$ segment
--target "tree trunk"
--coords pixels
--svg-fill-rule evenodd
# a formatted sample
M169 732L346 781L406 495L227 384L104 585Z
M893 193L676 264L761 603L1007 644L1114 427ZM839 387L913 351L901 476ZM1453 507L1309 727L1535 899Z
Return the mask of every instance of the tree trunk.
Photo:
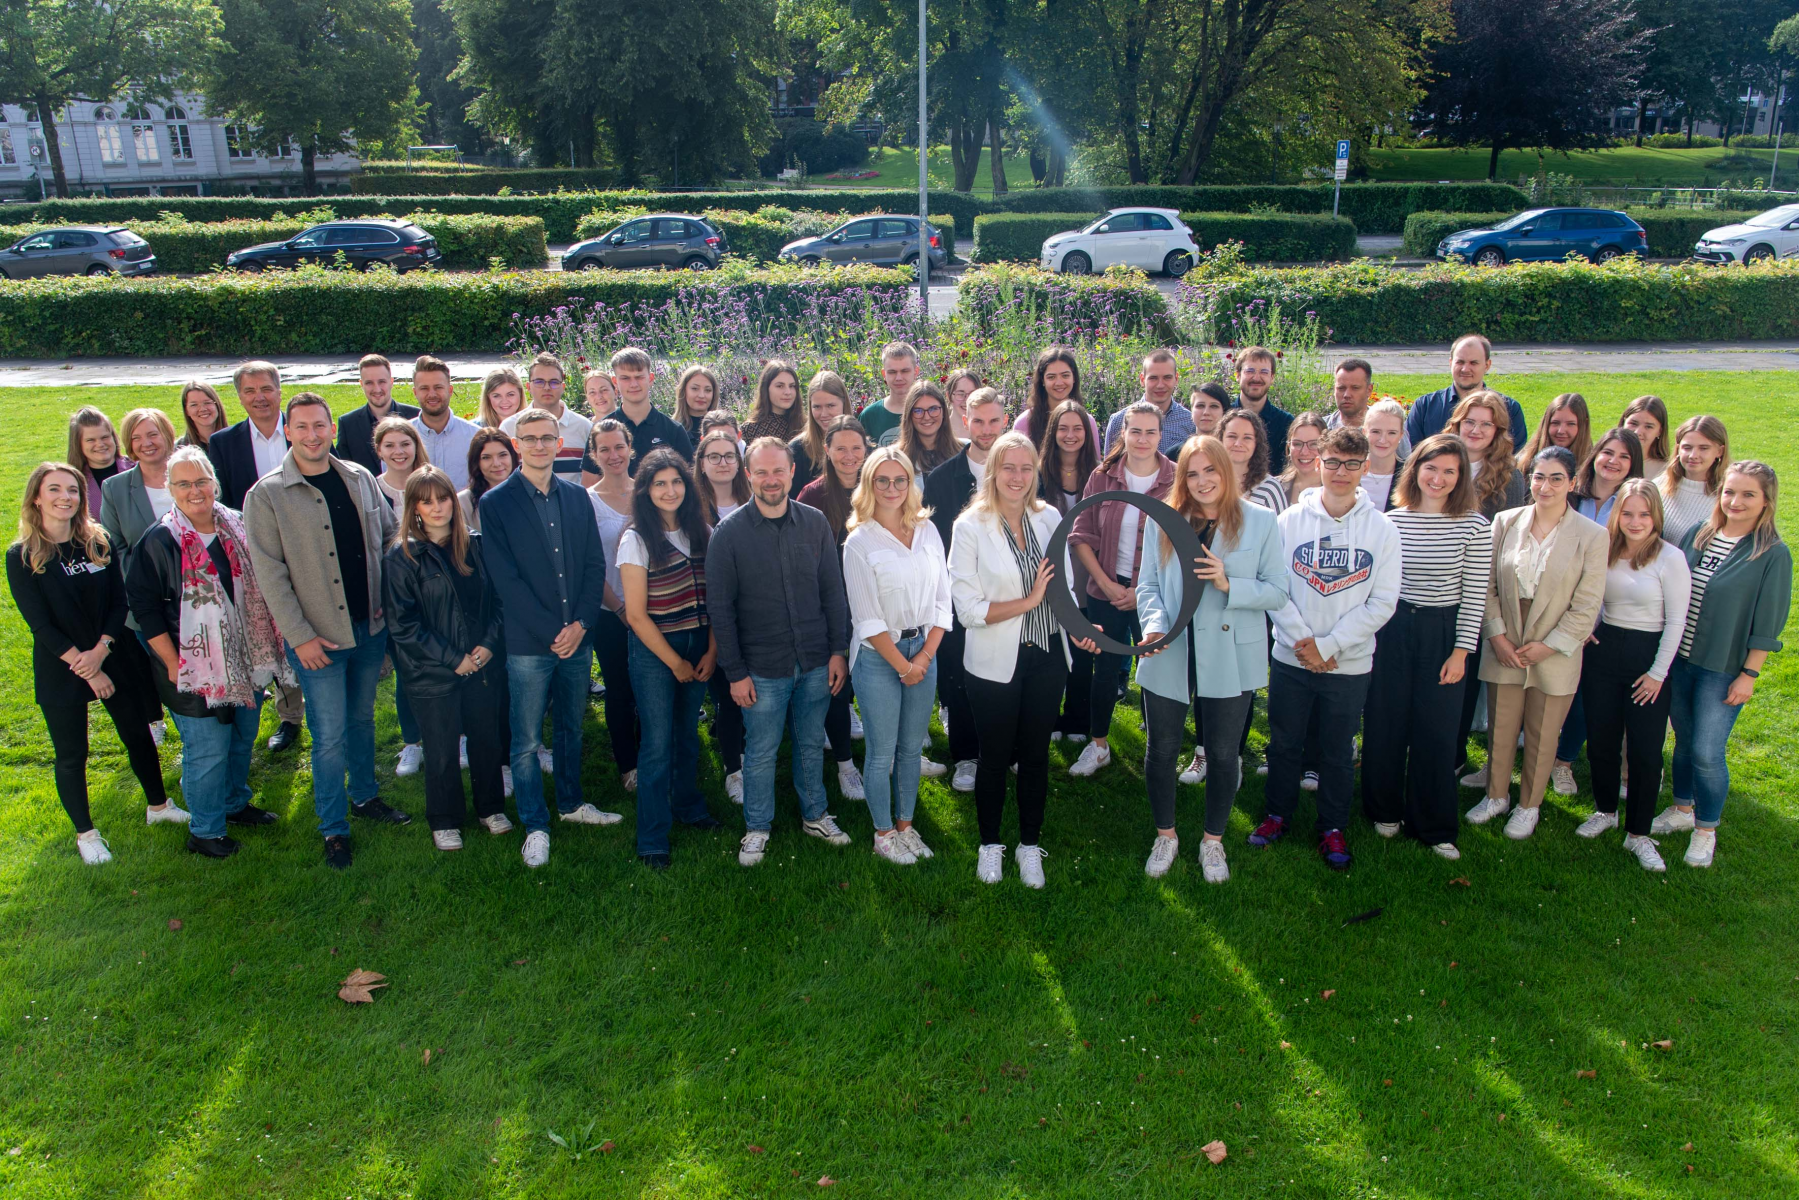
M45 141L46 150L52 170L54 190L59 198L68 199L70 194L61 151L59 134L56 128L55 111L47 95L41 93L36 99L38 114Z
M1044 187L1048 172L1048 166L1045 151L1040 147L1034 146L1029 150L1028 161L1034 184L1038 187Z
M1691 148L1692 144L1694 119L1690 108L1686 115L1686 148Z
M1488 176L1488 181L1496 181L1502 146L1496 140L1491 147Z
M1067 161L1065 153L1059 147L1052 147L1049 153L1048 162L1044 186L1051 187L1061 187L1065 185Z
M303 195L312 196L318 195L316 172L316 139L308 137L303 143L300 149Z
M998 121L990 118L988 125L990 136L990 176L993 194L998 196L1008 193L1008 183L1003 159L1002 126Z
M1637 113L1635 127L1635 145L1641 148L1644 138L1644 129L1646 118L1646 95L1640 94L1637 107Z
M949 133L952 154L953 190L960 192L970 192L977 174L985 129L984 123L971 120L964 113L952 119Z

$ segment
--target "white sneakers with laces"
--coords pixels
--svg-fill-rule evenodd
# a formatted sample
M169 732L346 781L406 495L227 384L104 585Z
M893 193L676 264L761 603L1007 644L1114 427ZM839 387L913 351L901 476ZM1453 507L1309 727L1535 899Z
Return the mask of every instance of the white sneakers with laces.
M1556 794L1566 796L1576 795L1578 787L1572 772L1571 765L1558 762L1552 765L1551 778L1551 785Z
M460 851L463 847L463 839L460 830L455 829L432 830L432 837L435 848L440 851Z
M1716 844L1716 830L1694 828L1688 846L1683 858L1686 865L1697 868L1709 868L1713 863Z
M1019 869L1021 882L1027 887L1034 889L1041 889L1046 885L1042 862L1049 855L1041 847L1033 845L1029 846L1020 844L1013 853Z
M1656 842L1649 836L1627 834L1623 841L1624 848L1636 857L1643 869L1653 872L1664 872L1667 866L1660 855Z
M1470 824L1481 825L1508 812L1511 806L1509 797L1494 798L1485 797L1465 814L1465 818Z
M743 780L742 769L726 774L725 781L725 790L728 798L735 804L739 806L743 805Z
M536 752L538 760L540 771L546 773L553 773L554 762L552 749L547 747L540 747Z
M850 735L853 740L864 740L865 734L863 723L855 706L852 705L849 710L850 722Z
M1694 811L1690 808L1683 810L1675 805L1669 805L1652 820L1651 834L1658 836L1693 830L1695 826Z
M951 785L954 790L964 793L972 792L975 787L975 781L978 764L976 760L958 760L955 764Z
M1488 780L1488 768L1484 766L1478 770L1463 776L1459 780L1459 786L1463 788L1484 790L1487 786Z
M550 842L548 833L542 830L529 832L524 841L521 852L524 863L528 868L537 868L547 864L549 858Z
M609 825L622 822L622 814L600 810L590 803L584 803L575 809L568 812L559 813L560 820L572 823L594 825Z
M1230 877L1225 850L1222 841L1208 838L1202 841L1199 855L1204 879L1207 883L1220 884L1228 882Z
M771 834L767 831L749 830L740 841L738 856L739 865L748 867L757 865L763 861Z
M1302 790L1314 792L1318 790L1320 782L1319 774L1314 771L1305 771L1302 775L1299 786Z
M839 786L844 798L852 800L865 800L866 796L862 778L853 761L845 760L837 764Z
M948 768L943 764L934 761L922 755L920 761L920 774L922 778L931 778L940 777L947 773Z
M823 840L832 845L849 845L852 839L836 823L833 815L827 812L815 820L802 821L802 831L808 835Z
M1540 807L1520 807L1513 811L1504 828L1505 836L1513 840L1524 840L1532 836L1539 822L1541 813Z
M77 836L77 848L83 862L88 865L99 865L111 862L113 858L107 842L96 830L91 829Z
M635 768L624 773L621 779L621 785L624 791L628 793L635 793L637 789L637 771Z
M480 818L479 823L492 835L498 836L510 832L514 827L509 818L503 813L496 813L489 816Z
M1069 769L1069 775L1076 777L1090 777L1100 769L1110 764L1112 757L1108 745L1103 745L1097 742L1090 742L1085 746L1077 760Z
M911 851L915 858L921 860L934 857L934 853L923 840L915 826L899 830L896 835L907 850Z
M1448 842L1431 845L1432 851L1446 860L1457 861L1462 857L1458 847L1453 843Z
M877 856L899 865L912 865L918 860L894 830L875 832L873 839L873 852Z
M1595 811L1575 831L1578 836L1589 839L1594 838L1605 832L1618 826L1618 817L1616 812L1607 812Z
M422 768L423 760L423 744L413 743L403 745L399 755L394 774L399 777L415 776Z
M1177 836L1162 836L1158 834L1152 840L1152 848L1145 865L1145 874L1151 878L1161 878L1166 874L1178 857L1179 842Z
M146 826L161 823L186 824L191 823L191 814L177 805L172 801L168 801L162 809L146 808L145 813Z
M1003 861L1006 848L1005 844L982 844L978 851L976 876L978 881L988 884L998 884L1002 879Z
M1399 833L1401 828L1401 822L1374 822L1374 828L1378 835L1384 838L1391 839Z
M1178 783L1185 785L1196 785L1204 781L1207 776L1208 765L1205 751L1201 748L1195 754L1189 765L1178 774Z

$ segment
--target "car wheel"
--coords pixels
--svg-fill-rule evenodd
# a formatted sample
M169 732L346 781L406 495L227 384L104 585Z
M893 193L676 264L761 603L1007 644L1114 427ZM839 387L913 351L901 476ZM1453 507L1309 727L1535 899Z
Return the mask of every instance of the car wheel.
M1505 266L1506 260L1504 252L1497 247L1490 246L1483 248L1475 254L1473 261L1476 265L1490 267Z
M1061 269L1063 273L1082 275L1091 274L1092 266L1090 258L1084 252L1070 252L1063 260Z
M86 276L93 277L106 276L112 273L107 267L99 264L92 264L85 272Z
M597 271L603 269L604 264L597 258L590 257L579 260L575 265L575 269L584 272Z
M814 268L819 268L822 264L822 260L819 256L813 255L808 255L799 260L801 266L809 269Z
M898 265L903 266L911 265L916 266L919 257L915 254L906 254L900 259Z
M1776 252L1772 246L1767 244L1757 244L1749 249L1745 255L1744 263L1753 263L1776 257Z
M1183 250L1177 250L1169 254L1164 261L1163 268L1166 274L1178 279L1190 271L1194 265L1192 257L1189 253Z
M693 272L703 272L711 269L712 265L707 259L701 256L693 256L683 261L682 268Z
M1607 263L1617 258L1623 253L1617 246L1605 246L1598 249L1594 256L1594 261L1598 263Z

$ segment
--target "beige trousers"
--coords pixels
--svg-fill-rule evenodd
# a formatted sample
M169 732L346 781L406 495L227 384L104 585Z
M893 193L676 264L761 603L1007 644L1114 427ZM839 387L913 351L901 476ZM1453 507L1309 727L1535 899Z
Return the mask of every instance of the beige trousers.
M1519 805L1527 809L1541 806L1548 785L1561 729L1575 695L1553 696L1522 685L1488 683L1490 723L1487 796L1498 799L1509 796L1511 771L1520 724L1524 733L1523 757Z

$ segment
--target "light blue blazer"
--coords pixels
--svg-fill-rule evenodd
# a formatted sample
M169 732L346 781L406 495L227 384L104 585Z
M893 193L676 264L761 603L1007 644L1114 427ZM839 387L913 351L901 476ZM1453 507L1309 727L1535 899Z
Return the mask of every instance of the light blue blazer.
M1191 625L1161 652L1138 663L1138 686L1165 698L1188 702L1188 656L1194 664L1199 697L1227 699L1269 684L1267 613L1281 608L1288 602L1288 571L1275 514L1260 506L1242 500L1243 526L1236 546L1213 546L1222 555L1230 585L1228 594L1206 585ZM1156 522L1147 522L1137 586L1138 614L1147 639L1151 630L1166 631L1178 616L1186 586L1201 586L1172 552L1163 557L1168 543Z

